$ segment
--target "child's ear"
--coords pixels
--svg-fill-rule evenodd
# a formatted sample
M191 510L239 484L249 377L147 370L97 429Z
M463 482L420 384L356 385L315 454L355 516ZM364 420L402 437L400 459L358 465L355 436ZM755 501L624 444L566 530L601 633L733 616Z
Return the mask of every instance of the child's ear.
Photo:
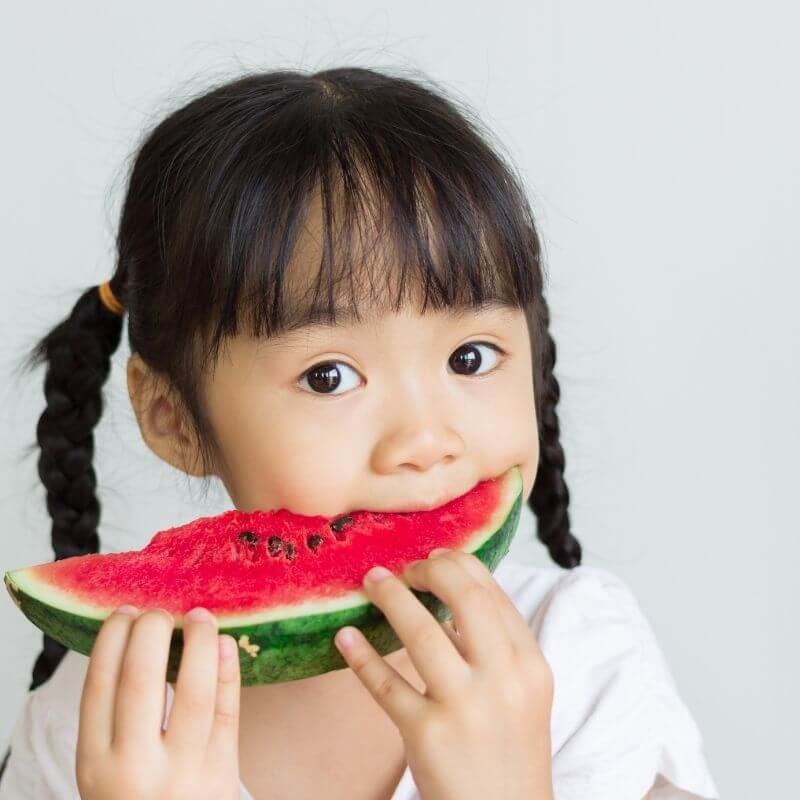
M191 475L201 477L207 474L203 467L195 435L176 402L173 401L174 393L161 376L154 372L136 352L129 356L127 367L127 382L129 394L141 433L148 447L160 458L175 467Z

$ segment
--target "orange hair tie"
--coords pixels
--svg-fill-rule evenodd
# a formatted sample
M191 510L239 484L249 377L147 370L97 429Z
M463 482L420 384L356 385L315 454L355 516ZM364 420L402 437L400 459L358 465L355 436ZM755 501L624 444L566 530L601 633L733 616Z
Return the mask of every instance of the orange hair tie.
M110 281L107 281L97 286L101 301L106 308L111 312L117 315L122 316L124 313L124 307L115 296L110 285Z

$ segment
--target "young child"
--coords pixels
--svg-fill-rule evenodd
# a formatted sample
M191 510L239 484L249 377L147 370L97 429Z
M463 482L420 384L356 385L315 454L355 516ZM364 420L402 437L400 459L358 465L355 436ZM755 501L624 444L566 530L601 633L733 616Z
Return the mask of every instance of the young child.
M542 568L505 559L493 573L464 552L436 553L381 581L365 576L364 592L382 609L406 646L381 658L360 635L335 640L349 667L297 682L240 688L236 644L203 609L182 619L187 643L175 687L163 680L173 617L162 610L122 609L105 620L90 659L45 637L23 711L14 729L0 789L1 800L183 800L323 798L357 800L641 800L718 797L695 722L682 701L650 626L627 585L608 571L581 564L581 547L571 531L556 408L559 396L538 236L520 178L492 147L479 121L430 83L362 68L336 68L309 74L291 70L251 75L212 89L175 111L145 136L132 166L117 237L118 260L110 281L84 291L69 315L38 344L28 364L46 363L46 407L36 429L56 559L98 551L100 510L92 461L93 431L103 409L101 391L126 318L131 349L127 386L144 440L158 457L192 476L218 476L238 510L285 508L303 515L339 515L353 510L404 511L435 507L518 464L538 534L557 566ZM439 624L416 600L409 587L433 590L453 611L453 622Z

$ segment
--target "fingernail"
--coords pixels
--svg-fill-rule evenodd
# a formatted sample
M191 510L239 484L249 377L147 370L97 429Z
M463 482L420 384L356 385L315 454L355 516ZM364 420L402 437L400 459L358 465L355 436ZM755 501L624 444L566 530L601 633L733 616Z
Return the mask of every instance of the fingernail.
M116 609L117 613L120 613L128 615L138 615L139 609L131 604L126 604L121 606Z
M389 570L382 566L375 566L368 571L365 576L367 579L376 582L384 579L392 574Z
M208 610L203 607L194 607L186 616L188 619L194 622L206 622L213 623L214 619L212 614Z
M429 557L433 557L449 552L449 548L435 548L429 552Z
M220 656L222 661L227 661L232 660L237 650L237 646L234 640L229 636L225 635L220 637L220 641L219 645L220 651Z
M356 640L356 636L352 628L343 628L338 631L335 638L337 645L343 649L347 649L353 646Z

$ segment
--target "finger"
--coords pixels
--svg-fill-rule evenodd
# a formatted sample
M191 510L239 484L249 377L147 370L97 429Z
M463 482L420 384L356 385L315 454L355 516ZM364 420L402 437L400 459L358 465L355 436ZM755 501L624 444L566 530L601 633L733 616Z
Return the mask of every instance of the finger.
M165 737L166 743L173 750L206 751L214 719L218 677L218 639L216 618L206 609L198 608L183 617L183 629L184 645L176 683L175 696Z
M135 619L134 615L118 609L105 619L92 646L90 659L84 681L80 705L78 738L76 748L76 757L79 761L84 758L93 759L108 753L113 738L115 707L115 699L123 658L131 627ZM123 605L123 609L133 607Z
M218 636L219 661L215 713L209 743L209 757L216 760L219 765L230 764L233 759L238 759L238 742L241 680L240 673L239 648L234 638L228 634Z
M164 690L170 642L173 626L173 617L165 609L150 609L139 615L131 629L122 666L116 698L113 744L121 748L140 749L143 742L160 739L164 710Z
M343 657L370 694L401 731L405 730L423 713L427 700L411 684L382 658L358 629L351 627L346 627L336 635L335 642ZM346 640L347 633L352 636L352 643L348 644Z
M432 697L443 699L462 691L470 677L470 668L443 630L438 621L413 594L405 583L392 573L377 582L365 576L364 585L368 597L384 614L397 635L405 645L410 658Z
M413 562L406 567L404 578L416 589L431 592L441 599L450 609L458 629L466 661L473 666L486 668L507 664L513 653L513 647L503 624L495 601L489 588L477 580L463 565L460 559L451 557L452 551L440 555Z
M441 623L443 629L452 643L462 657L466 659L465 653L463 647L463 643L456 629L452 619L449 619Z
M538 644L532 632L528 622L485 564L473 554L455 550L446 550L442 555L446 555L460 564L482 584L489 589L496 603L502 622L515 649L521 652L533 648L538 651Z

